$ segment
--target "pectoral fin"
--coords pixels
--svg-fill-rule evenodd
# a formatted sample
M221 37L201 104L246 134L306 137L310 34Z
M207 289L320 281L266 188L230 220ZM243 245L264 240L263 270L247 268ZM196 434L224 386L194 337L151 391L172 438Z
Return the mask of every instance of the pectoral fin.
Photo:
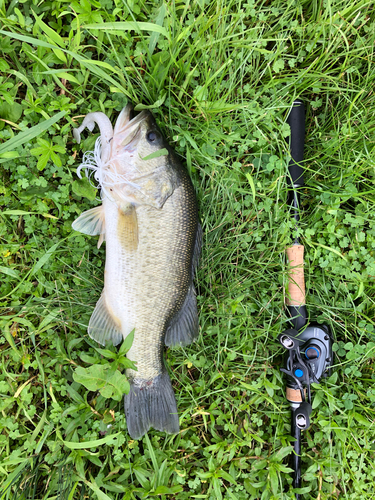
M125 250L129 251L133 251L137 249L138 245L138 223L137 219L136 210L134 206L130 204L124 209L119 209L119 215L117 229L119 240Z
M105 225L104 210L102 205L99 206L84 212L72 223L72 228L77 231L91 236L105 234Z

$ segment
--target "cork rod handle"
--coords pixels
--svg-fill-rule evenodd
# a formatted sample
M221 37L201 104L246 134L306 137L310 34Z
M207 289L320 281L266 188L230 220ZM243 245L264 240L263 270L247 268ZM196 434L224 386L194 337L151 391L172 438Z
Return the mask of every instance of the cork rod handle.
M286 249L289 268L288 277L288 293L286 301L288 306L295 306L299 307L305 304L305 292L304 269L303 256L304 258L304 249L303 245L294 245Z

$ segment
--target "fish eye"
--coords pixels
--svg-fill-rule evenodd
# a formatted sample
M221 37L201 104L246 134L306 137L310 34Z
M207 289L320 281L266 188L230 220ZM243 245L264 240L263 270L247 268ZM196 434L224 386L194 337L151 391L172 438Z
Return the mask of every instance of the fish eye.
M146 137L149 142L154 142L157 138L158 136L156 132L152 131L151 131L149 132L148 132Z

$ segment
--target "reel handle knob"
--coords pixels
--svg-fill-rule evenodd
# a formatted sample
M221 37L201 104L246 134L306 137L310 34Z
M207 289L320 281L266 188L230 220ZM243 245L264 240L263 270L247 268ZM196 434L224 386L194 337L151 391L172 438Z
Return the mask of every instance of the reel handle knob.
M312 410L312 406L308 403L307 402L303 402L293 412L293 416L295 420L295 425L301 430L305 430L309 428L310 426L310 417Z

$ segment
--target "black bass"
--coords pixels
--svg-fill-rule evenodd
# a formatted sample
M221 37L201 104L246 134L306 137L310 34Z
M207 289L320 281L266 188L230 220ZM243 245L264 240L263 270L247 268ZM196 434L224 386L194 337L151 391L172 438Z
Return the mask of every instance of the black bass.
M77 170L79 177L81 168L92 171L101 189L102 205L82 213L73 223L73 229L89 235L100 235L98 245L106 240L106 258L103 291L89 322L88 330L89 336L104 346L108 340L116 346L134 330L133 344L126 356L136 363L137 371L129 369L126 373L131 387L124 400L128 430L131 437L137 439L144 435L150 427L170 433L179 432L179 422L174 392L163 359L164 346L187 345L198 337L198 313L193 279L201 248L202 233L198 218L197 202L191 180L175 154L163 138L151 113L145 110L132 119L132 108L129 104L122 110L113 129L109 118L102 112L89 113L79 128L73 129L75 139L80 143L80 133L87 127L91 132L97 123L101 134L96 143L94 153L85 153L83 164Z

